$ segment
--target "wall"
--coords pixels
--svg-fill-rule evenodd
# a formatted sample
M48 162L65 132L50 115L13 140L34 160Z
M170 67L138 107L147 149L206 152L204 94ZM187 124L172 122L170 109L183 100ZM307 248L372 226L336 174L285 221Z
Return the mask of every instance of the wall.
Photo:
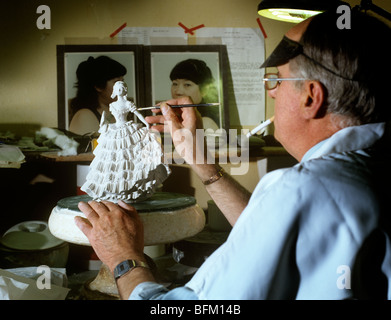
M126 21L128 26L146 27L155 26L178 27L178 21L189 27L204 24L208 27L247 27L258 28L257 19L257 6L260 0L167 0L163 1L153 0L77 0L62 1L56 0L41 1L33 0L22 0L17 2L11 1L1 5L0 15L2 47L0 51L0 107L1 111L0 124L12 123L32 124L57 127L57 83L56 60L56 44L116 44L118 39L112 39L108 36ZM269 48L279 41L281 35L292 25L282 22L271 22L261 18L268 35L266 44ZM35 11L40 4L47 4L51 9L51 30L39 30L36 26L36 21L39 16Z
M130 0L48 0L44 2L35 0L22 0L18 1L3 1L0 8L0 35L2 43L0 53L0 125L9 123L33 124L57 127L57 95L56 44L117 44L116 39L110 39L109 35L125 22L130 26L148 27L153 26L179 27L178 21L190 27L204 23L206 27L248 27L257 28L257 6L260 0ZM267 56L273 49L292 24L276 21L261 17L260 18L268 36L265 42ZM36 26L36 21L39 16L35 11L40 4L47 4L51 9L51 30L39 30ZM391 0L373 0L375 4L391 13ZM273 115L274 106L273 101L267 96L266 103L266 117ZM348 1L353 6L358 4L359 0Z
M257 6L260 0L116 0L45 0L20 0L3 2L0 7L0 37L1 41L0 58L0 132L6 127L23 134L30 134L40 126L57 127L57 95L56 44L117 44L116 39L110 39L109 35L125 22L130 27L150 27L155 26L178 27L178 21L191 28L203 23L208 27L245 27L258 28L257 20ZM186 166L178 166L173 169L173 174L165 185L168 191L185 191L195 196L202 208L206 208L209 197L201 183ZM266 56L268 56L292 24L259 17L267 34L265 41ZM266 171L264 161L250 162L247 174L235 177L250 191L254 189L259 179ZM39 30L36 26L37 15L36 10L40 4L47 4L51 9L51 30ZM375 4L391 13L391 0L374 0ZM267 96L266 103L266 116L270 117L274 112L274 101ZM347 1L353 6L358 4L360 0ZM229 171L229 164L224 167ZM173 177L181 177L174 181ZM27 212L21 208L20 212Z

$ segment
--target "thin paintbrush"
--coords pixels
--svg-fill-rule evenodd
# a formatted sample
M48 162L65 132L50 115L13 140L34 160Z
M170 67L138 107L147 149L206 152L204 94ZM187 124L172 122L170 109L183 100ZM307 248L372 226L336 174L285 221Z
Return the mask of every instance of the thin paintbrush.
M168 104L170 107L175 108L192 107L204 107L217 106L221 104L217 103L207 103L205 104L190 104L174 105ZM160 106L156 105L158 106L154 106L139 108L136 110L140 111L145 110L160 109Z

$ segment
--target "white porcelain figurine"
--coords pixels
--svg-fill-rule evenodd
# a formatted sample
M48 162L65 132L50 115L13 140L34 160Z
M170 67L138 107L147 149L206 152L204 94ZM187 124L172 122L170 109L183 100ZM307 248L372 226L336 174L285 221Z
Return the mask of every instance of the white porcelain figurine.
M129 202L136 202L144 200L153 195L159 185L167 178L170 173L169 167L162 162L162 148L155 134L149 130L149 125L133 103L127 100L127 86L123 81L117 81L113 88L112 98L118 97L116 101L110 104L110 111L116 120L113 124L108 119L107 114L103 112L99 132L98 144L94 151L95 156L90 165L90 170L81 189L95 200L109 200L115 202L120 199ZM127 118L129 112L134 113L146 127Z

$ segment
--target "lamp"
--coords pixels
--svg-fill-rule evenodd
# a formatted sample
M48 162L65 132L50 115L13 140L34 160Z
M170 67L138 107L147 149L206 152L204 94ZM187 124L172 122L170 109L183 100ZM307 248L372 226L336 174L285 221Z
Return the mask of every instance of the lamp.
M342 1L336 0L267 0L263 0L258 6L258 14L271 19L284 21L289 22L297 23L317 14L327 10L335 8L342 4L347 4Z
M356 9L362 11L366 11L370 10L383 17L391 21L391 13L388 12L377 6L372 3L372 0L362 0L360 4L353 9Z
M337 0L263 0L258 6L258 14L271 19L297 23L317 14L328 10L337 8L340 5L349 5L348 3ZM383 17L391 21L391 13L388 12L377 6L372 3L372 0L361 0L361 3L353 8L354 10L365 11L370 10Z

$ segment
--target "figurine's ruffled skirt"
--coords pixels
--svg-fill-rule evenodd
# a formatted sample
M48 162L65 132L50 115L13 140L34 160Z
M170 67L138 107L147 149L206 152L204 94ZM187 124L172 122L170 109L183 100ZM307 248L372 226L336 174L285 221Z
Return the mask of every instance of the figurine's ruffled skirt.
M162 163L162 148L154 133L150 132L147 128L130 121L118 126L117 124L105 124L100 129L101 136L98 139L98 145L94 151L95 157L90 165L90 170L81 189L95 199L115 201L120 199L130 202L141 201L147 198L153 194L158 186L166 179L170 172L168 166Z

